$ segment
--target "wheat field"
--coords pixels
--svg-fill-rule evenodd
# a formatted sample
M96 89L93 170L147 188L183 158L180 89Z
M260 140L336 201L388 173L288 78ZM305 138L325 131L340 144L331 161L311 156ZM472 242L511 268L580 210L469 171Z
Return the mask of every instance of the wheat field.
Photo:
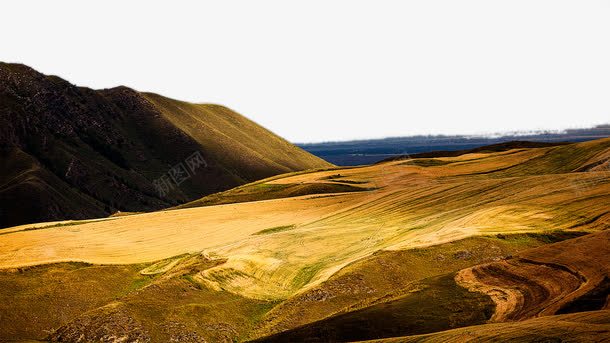
M406 159L369 166L290 174L255 183L250 187L259 189L276 185L312 184L317 183L350 185L361 189L356 192L305 195L295 197L154 212L91 221L47 223L5 229L0 236L0 269L57 262L78 261L96 264L127 264L158 261L189 253L201 253L227 262L199 273L196 280L214 289L223 290L254 299L284 299L321 283L343 267L381 250L394 250L431 246L479 235L567 230L594 231L601 229L609 219L610 181L607 170L599 162L610 156L610 139L549 148L523 149L428 159Z

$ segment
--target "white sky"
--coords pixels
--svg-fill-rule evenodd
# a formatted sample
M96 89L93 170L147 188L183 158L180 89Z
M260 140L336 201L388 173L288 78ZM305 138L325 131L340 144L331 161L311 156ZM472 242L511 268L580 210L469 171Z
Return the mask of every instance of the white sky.
M220 103L232 108L293 142L306 142L435 133L468 134L505 131L581 127L610 122L610 1L511 0L507 1L303 1L299 2L279 1L168 1L162 3L150 1L12 1L0 6L0 61L25 63L46 74L56 74L76 84L96 88L107 88L123 84L141 91L150 91L181 100Z

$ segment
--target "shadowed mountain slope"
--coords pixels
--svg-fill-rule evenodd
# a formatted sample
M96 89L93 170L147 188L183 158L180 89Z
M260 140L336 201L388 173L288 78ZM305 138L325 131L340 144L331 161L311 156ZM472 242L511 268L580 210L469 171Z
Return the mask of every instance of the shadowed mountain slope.
M2 165L0 172L0 227L59 219L76 219L105 216L116 211L149 211L177 205L207 195L277 174L308 169L330 167L328 163L304 151L224 106L187 103L148 93L141 93L125 87L97 90L75 86L55 76L46 76L24 65L0 63L0 158Z
M368 342L386 343L395 342L406 343L477 342L515 342L607 342L610 338L610 310L601 310L543 317L523 321L487 324L467 327L423 335L419 335L378 340Z

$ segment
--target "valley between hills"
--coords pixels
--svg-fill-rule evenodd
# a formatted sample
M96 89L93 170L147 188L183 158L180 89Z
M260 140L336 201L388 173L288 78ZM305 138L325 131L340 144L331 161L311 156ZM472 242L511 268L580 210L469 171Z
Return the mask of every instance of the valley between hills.
M586 142L539 147L508 146L494 151L422 158L398 158L372 165L353 167L328 166L279 174L158 211L117 216L25 224L0 230L0 340L71 342L321 342L378 340L384 342L490 342L495 341L602 342L610 339L610 137Z

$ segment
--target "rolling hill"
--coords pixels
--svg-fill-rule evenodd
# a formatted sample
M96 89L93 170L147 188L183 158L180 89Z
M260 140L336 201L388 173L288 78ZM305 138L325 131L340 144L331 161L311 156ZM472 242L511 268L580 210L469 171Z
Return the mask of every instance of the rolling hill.
M55 76L46 76L24 65L0 63L0 159L3 165L0 171L0 228L26 223L64 219L80 219L105 216L118 211L152 211L177 205L214 193L277 174L315 168L332 167L328 163L300 149L228 108L218 105L186 103L149 93L141 93L125 87L97 90L75 86Z
M402 292L392 289L386 301L378 303L365 303L341 313L260 339L261 342L334 341L353 341L437 332L464 326L474 327L467 336L462 332L454 332L454 339L478 341L485 339L528 341L553 338L553 328L561 328L562 318L555 315L597 311L602 320L610 320L610 304L606 303L609 293L610 263L604 262L610 250L610 231L603 231L529 249L495 259L479 260L475 266L447 273L447 268L434 278L419 274L415 285L406 283L407 289ZM349 270L350 274L365 273L372 268L365 266L390 260L386 257L366 260L355 265ZM533 333L527 330L531 327L523 321L542 316L547 321L537 321L544 331ZM509 329L523 327L520 331L503 331L497 326L490 332L484 329L486 323L511 323L517 321L521 324L502 324ZM412 274L413 262L403 258L397 272ZM595 333L584 327L571 334L581 333L580 341L596 338ZM502 250L503 244L487 237L489 244ZM444 335L436 334L421 341L439 339ZM482 248L479 254L491 253ZM519 239L523 237L509 237L508 240ZM469 263L457 260L463 264Z
M177 209L93 220L38 223L7 228L0 235L0 340L102 341L203 342L352 341L374 339L397 341L541 341L609 339L609 290L610 156L610 138L586 142L544 147L472 152L454 156L395 160L356 168L329 168L278 175L197 200Z

